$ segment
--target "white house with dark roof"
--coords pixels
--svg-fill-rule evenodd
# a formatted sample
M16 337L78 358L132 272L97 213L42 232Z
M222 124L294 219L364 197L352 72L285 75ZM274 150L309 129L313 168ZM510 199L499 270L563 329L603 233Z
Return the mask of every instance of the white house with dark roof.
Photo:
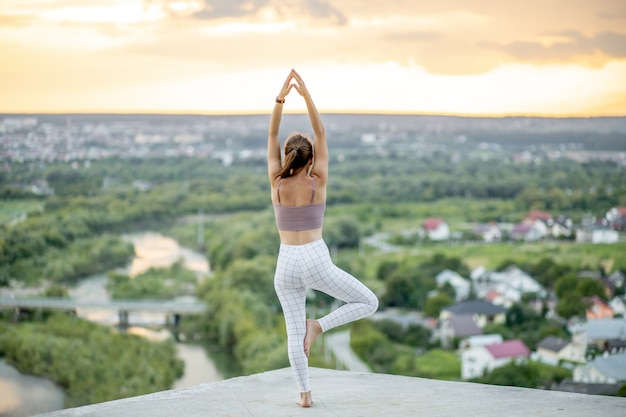
M611 307L614 312L615 315L621 314L622 316L626 316L626 296L621 295L623 296L616 296L612 298L609 302L609 306Z
M621 354L609 355L605 357L598 357L584 365L579 366L574 369L573 378L574 382L613 384L626 382L626 353L619 353Z
M461 355L461 375L462 379L470 379L480 377L496 368L500 367L512 361L519 363L527 360L531 352L520 339L515 339L485 346L481 346L464 350Z
M453 305L443 308L440 314L440 322L443 322L455 316L471 316L475 324L482 329L488 324L495 323L504 323L506 309L483 300L466 300Z
M439 335L442 346L448 347L452 346L453 339L464 339L472 336L481 335L483 332L481 328L476 325L472 316L470 315L459 315L450 317L440 322Z
M502 271L494 271L488 270L483 267L479 267L473 270L470 276L475 293L480 298L489 299L495 304L503 306L507 308L520 301L524 293L535 293L541 296L545 296L547 291L533 278L528 274L516 266L510 266Z
M562 361L578 363L585 363L585 358L586 346L569 339L552 336L547 336L538 343L536 351L532 358L538 361L554 365L558 365Z
M446 269L437 274L435 278L438 287L440 287L447 283L448 283L454 288L456 297L456 301L460 301L466 299L468 296L470 288L470 281L464 278L456 272Z

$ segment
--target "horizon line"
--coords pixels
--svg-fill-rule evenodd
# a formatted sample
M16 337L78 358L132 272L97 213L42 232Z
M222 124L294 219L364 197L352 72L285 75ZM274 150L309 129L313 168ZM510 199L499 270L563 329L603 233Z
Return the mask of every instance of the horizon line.
M566 114L552 113L486 113L482 114L464 113L413 112L390 112L371 110L356 111L334 110L330 110L324 111L320 110L320 115L368 115L401 116L427 116L467 118L548 118L555 119L578 118L625 118L626 114L599 114L577 113ZM8 112L0 111L0 115L6 116L31 115L61 116L64 115L125 115L130 116L134 115L175 116L262 116L271 114L271 108L266 111L247 111L217 112L208 111L204 112L194 111L150 111L146 110L128 111L115 111L111 110L93 111L47 111L35 112L31 111L25 112L14 111ZM283 111L283 115L307 115L306 109L299 111Z

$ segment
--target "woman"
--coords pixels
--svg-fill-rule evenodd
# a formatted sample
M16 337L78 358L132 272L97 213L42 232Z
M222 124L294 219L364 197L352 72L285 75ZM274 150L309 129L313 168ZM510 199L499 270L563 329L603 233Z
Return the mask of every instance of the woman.
M288 356L300 393L298 404L303 407L310 407L312 402L308 371L308 357L311 346L319 334L336 327L373 314L378 306L378 299L369 289L354 277L333 264L328 248L322 238L322 229L326 198L326 188L328 177L329 154L323 124L309 92L299 74L293 69L286 79L276 99L268 131L268 174L271 187L271 196L281 243L275 272L274 285L284 313L288 338ZM283 162L281 158L281 145L278 137L283 105L293 87L304 98L314 133L314 142L309 138L298 133L293 134L285 141ZM307 288L324 292L347 303L318 320L306 320L305 303Z

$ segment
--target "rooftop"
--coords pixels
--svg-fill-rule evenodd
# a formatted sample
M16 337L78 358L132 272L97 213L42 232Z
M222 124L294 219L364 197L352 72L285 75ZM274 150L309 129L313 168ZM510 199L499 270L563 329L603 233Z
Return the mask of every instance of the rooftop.
M295 405L296 391L291 369L285 368L278 370L201 385L191 388L172 390L44 414L39 417L166 417L177 416L192 417L219 416L276 417L296 416L317 417L378 417L382 416L405 417L456 417L466 415L488 417L540 415L544 417L585 417L596 415L607 417L623 417L626 406L626 398L610 397L511 387L506 387L378 374L311 368L310 372L313 389L313 408L303 409Z
M460 337L472 336L476 335L480 335L484 332L476 324L472 316L470 315L462 315L458 316L454 316L449 319L450 323L454 330L455 336Z
M541 348L555 352L559 352L570 343L569 339L553 336L547 336L537 344L537 348Z
M521 356L526 356L530 355L530 351L524 344L521 340L517 339L509 340L500 343L491 345L487 345L485 348L489 351L494 358L505 358Z
M451 306L445 307L443 310L449 311L456 315L471 314L477 314L494 315L504 313L506 309L483 300L467 300Z
M600 370L604 374L609 376L619 381L626 381L626 353L619 353L621 354L616 354L605 357L597 357L592 361L588 364Z

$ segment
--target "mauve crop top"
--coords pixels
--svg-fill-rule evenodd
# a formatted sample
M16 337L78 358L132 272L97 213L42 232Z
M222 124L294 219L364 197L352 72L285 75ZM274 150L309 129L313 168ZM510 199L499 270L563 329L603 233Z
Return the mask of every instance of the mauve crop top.
M273 204L277 227L279 230L288 231L297 231L318 229L322 227L323 223L325 208L325 203L313 204L316 188L314 178L311 176L312 188L312 194L310 204L302 206L287 206L280 204L280 187L282 180L280 178L277 188L277 192L278 204Z

